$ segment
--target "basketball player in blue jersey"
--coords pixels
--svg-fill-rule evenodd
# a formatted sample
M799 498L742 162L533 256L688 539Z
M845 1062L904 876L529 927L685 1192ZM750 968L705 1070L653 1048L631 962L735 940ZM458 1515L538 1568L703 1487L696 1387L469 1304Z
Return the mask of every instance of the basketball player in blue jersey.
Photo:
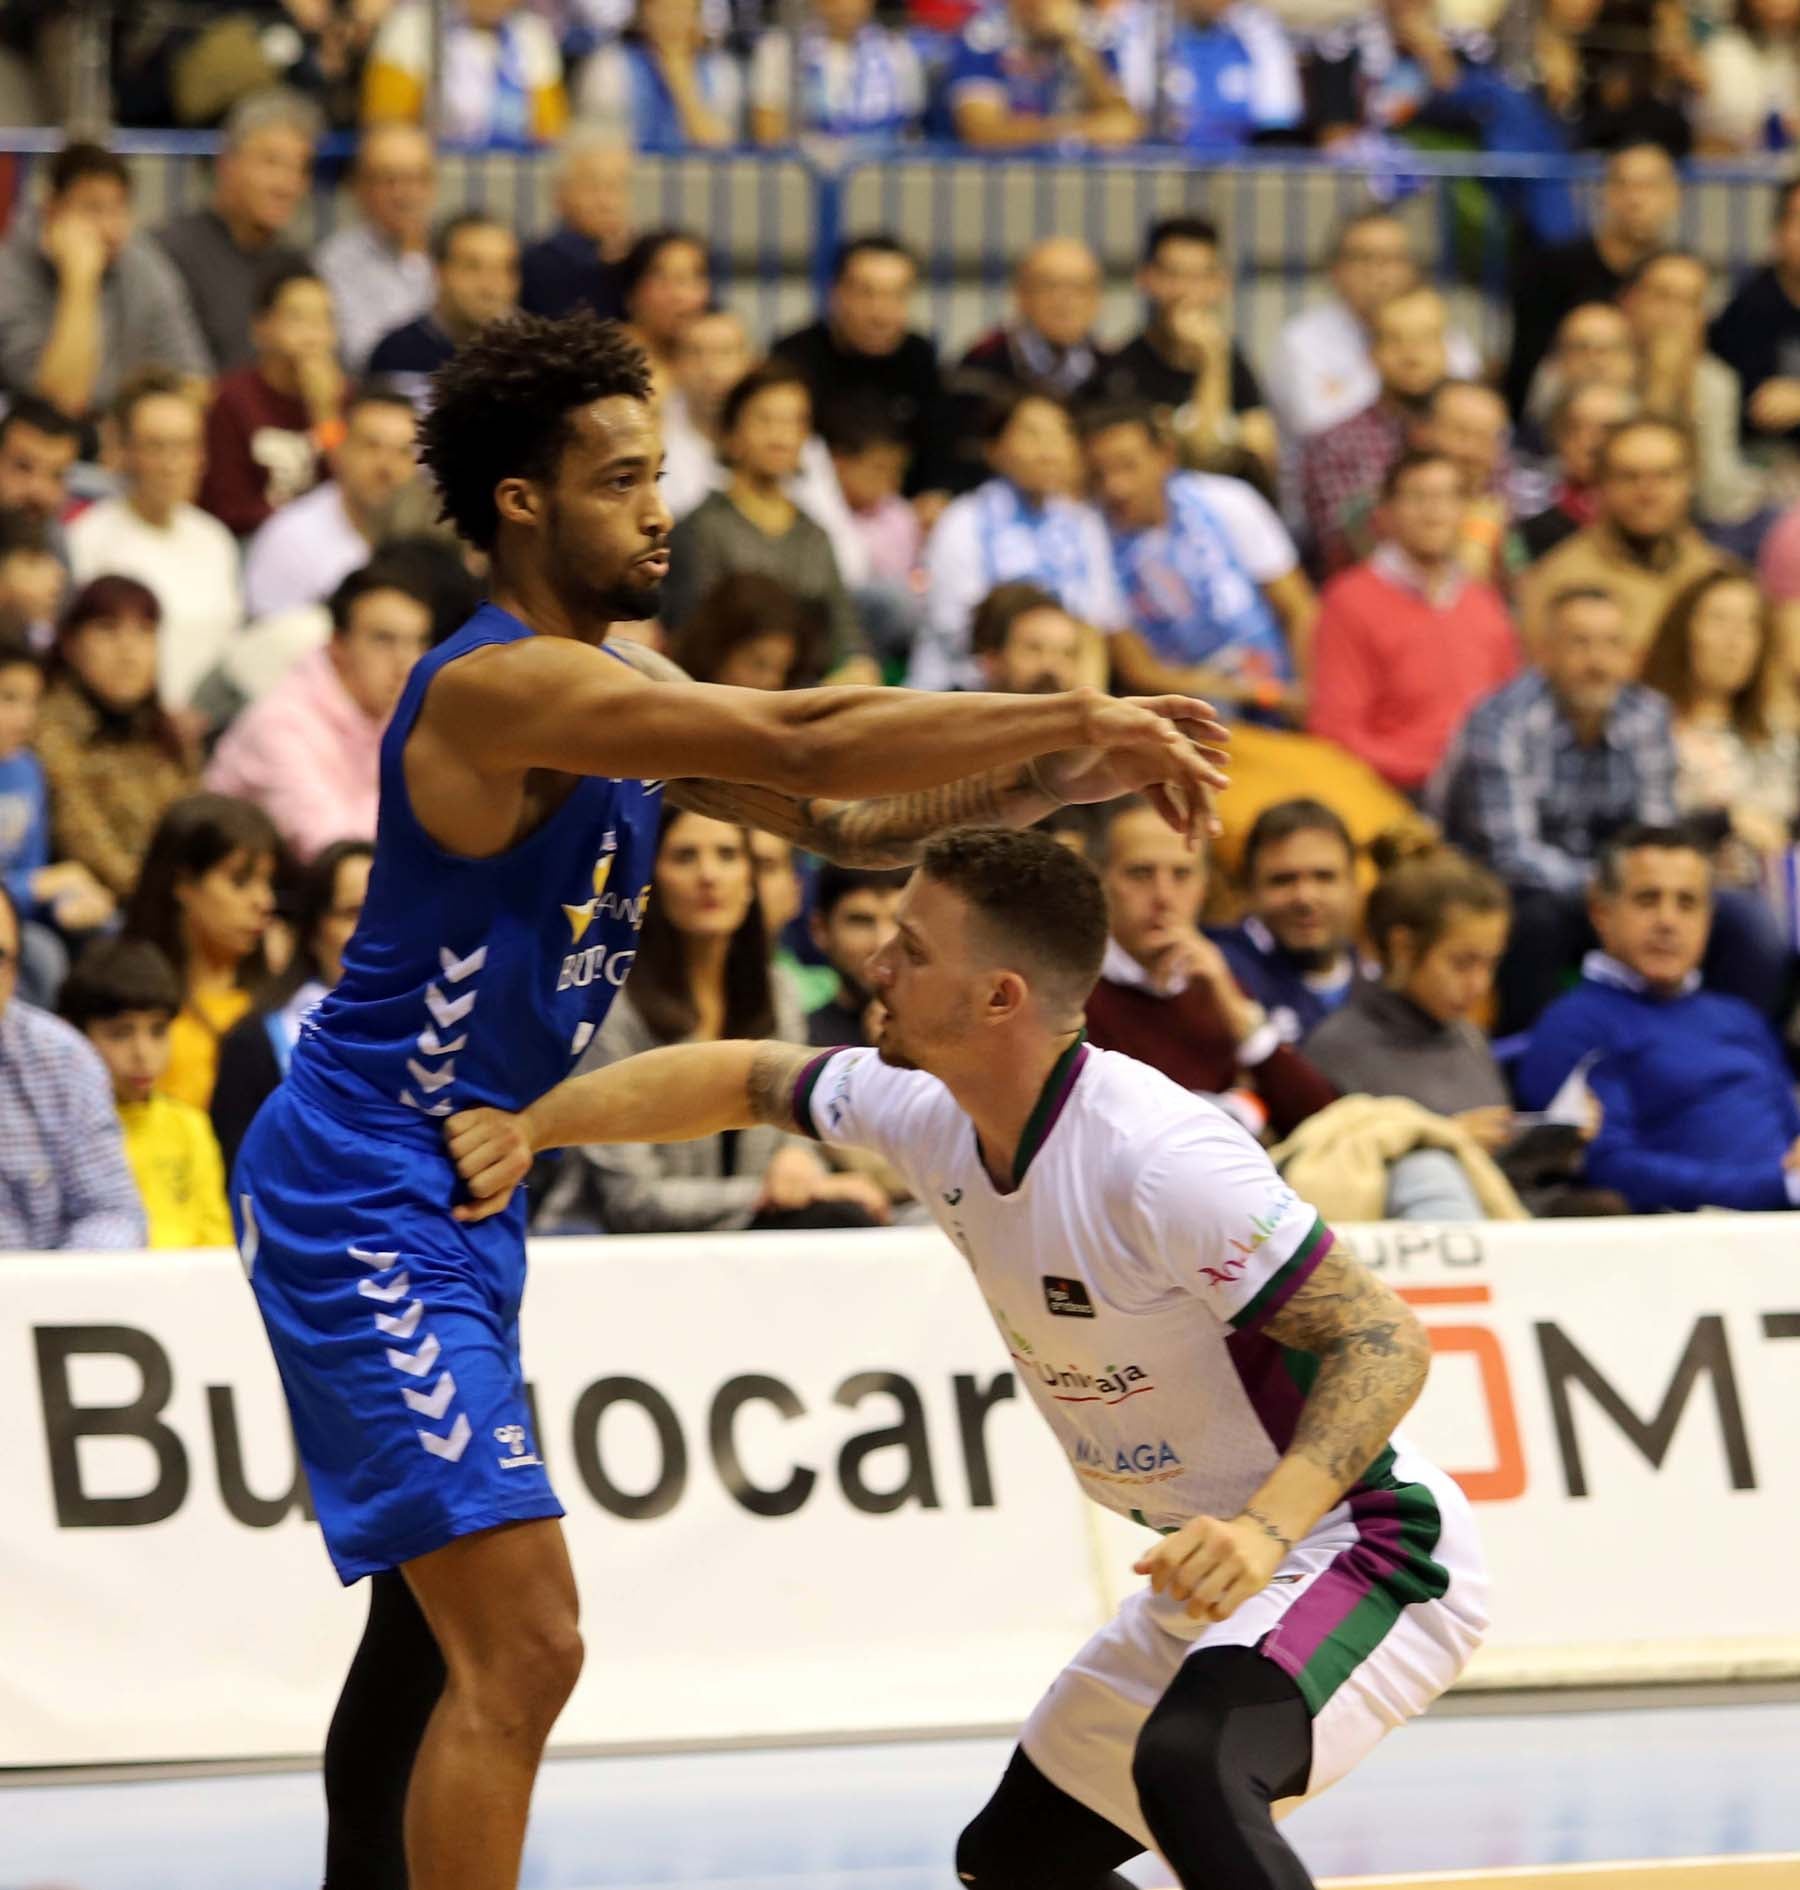
M516 1328L524 1271L523 1204L471 1226L452 1219L456 1175L442 1147L443 1118L476 1107L517 1110L568 1074L630 970L650 876L661 800L764 826L843 862L901 863L938 829L981 822L1026 825L1058 804L1147 788L1183 829L1207 820L1222 732L1204 705L1177 698L1135 704L1090 695L941 698L859 687L781 694L698 686L634 646L603 643L610 623L655 615L671 520L657 489L661 452L644 355L620 330L587 318L503 323L474 340L437 377L422 449L451 524L490 559L492 601L414 669L382 743L380 824L368 898L339 983L304 1025L288 1077L246 1136L231 1184L239 1246L273 1345L325 1544L343 1581L374 1577L370 1619L326 1743L327 1890L516 1890L532 1783L546 1738L582 1664L575 1584L524 1391Z

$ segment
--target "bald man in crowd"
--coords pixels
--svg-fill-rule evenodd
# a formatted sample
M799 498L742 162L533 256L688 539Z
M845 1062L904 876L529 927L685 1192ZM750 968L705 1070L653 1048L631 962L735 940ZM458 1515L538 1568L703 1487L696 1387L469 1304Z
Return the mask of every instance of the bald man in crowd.
M1103 272L1095 253L1078 238L1053 236L1032 246L1019 258L1012 277L1013 309L1009 320L980 338L967 350L950 379L958 410L959 491L970 489L987 476L986 461L977 436L981 418L997 398L1024 392L1048 394L1069 407L1094 386L1102 355L1094 333L1103 291Z

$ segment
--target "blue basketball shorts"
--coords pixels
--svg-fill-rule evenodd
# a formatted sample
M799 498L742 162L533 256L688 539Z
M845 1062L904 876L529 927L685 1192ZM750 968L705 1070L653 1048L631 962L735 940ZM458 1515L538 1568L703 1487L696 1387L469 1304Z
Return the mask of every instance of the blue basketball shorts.
M283 1086L263 1106L244 1141L232 1178L232 1212L239 1246L278 1366L314 1506L333 1565L346 1584L417 1558L457 1538L502 1524L563 1515L539 1453L519 1360L518 1311L526 1266L519 1208L467 1227L450 1219L455 1170L442 1154L344 1122Z

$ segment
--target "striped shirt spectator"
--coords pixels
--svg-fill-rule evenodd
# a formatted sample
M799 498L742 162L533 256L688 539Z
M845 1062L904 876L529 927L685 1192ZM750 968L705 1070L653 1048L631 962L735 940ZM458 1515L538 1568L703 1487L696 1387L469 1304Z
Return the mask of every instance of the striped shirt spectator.
M122 1134L106 1070L97 1052L69 1024L19 1001L4 1002L11 989L18 931L9 902L0 901L0 1006L0 1251L107 1250L139 1248L147 1238L143 1207L125 1157Z
M1676 760L1668 705L1659 695L1632 682L1619 689L1596 741L1585 742L1544 670L1532 669L1478 705L1465 725L1431 788L1432 809L1450 841L1492 867L1509 885L1572 893L1584 891L1602 842L1634 819L1661 826L1674 820Z

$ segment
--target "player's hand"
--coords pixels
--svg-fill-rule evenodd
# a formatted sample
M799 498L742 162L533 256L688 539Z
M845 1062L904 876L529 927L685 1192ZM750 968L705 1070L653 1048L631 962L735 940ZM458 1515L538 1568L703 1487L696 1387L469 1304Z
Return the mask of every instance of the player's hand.
M1287 1545L1260 1525L1243 1517L1229 1522L1202 1515L1161 1540L1134 1563L1135 1572L1149 1577L1153 1590L1186 1602L1185 1612L1196 1620L1222 1621L1269 1583L1287 1552Z
M1068 804L1093 804L1135 792L1146 792L1171 827L1194 841L1221 829L1213 810L1216 795L1229 784L1222 766L1230 733L1207 702L1186 696L1122 699L1095 697L1089 718L1088 741L1081 747L1041 757L1034 767L1047 790Z
M469 1203L453 1208L453 1219L464 1223L479 1221L504 1210L532 1165L533 1151L523 1115L483 1107L451 1115L444 1126L448 1151L469 1194Z

